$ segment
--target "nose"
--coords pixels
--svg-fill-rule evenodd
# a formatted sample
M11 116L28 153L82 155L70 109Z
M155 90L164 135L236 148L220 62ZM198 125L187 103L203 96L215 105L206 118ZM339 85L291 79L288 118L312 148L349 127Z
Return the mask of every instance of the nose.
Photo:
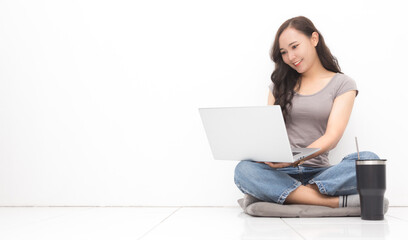
M293 61L293 60L297 59L296 58L295 54L293 52L289 52L288 55L289 55L289 59L292 63Z

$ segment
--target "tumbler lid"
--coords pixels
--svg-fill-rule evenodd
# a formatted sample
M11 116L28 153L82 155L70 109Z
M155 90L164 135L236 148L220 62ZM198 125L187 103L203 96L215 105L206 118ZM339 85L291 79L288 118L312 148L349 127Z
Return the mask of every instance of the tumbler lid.
M384 159L377 159L373 160L356 160L356 165L386 165L386 160Z

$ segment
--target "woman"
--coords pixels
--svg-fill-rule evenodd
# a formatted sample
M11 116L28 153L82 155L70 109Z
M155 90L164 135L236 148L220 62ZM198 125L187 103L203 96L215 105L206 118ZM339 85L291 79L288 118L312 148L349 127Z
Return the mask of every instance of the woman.
M292 147L298 147L321 148L318 152L294 164L246 161L240 161L235 170L235 183L241 191L261 200L283 204L306 204L333 207L359 206L359 198L356 187L355 164L357 153L348 155L338 164L330 167L328 156L329 150L333 149L340 140L347 126L358 91L354 80L342 73L336 59L326 45L323 37L310 20L301 16L286 20L278 30L271 51L271 57L275 64L275 68L272 74L268 101L268 105L280 105L283 113L290 142ZM377 155L371 152L360 152L360 159L380 159Z

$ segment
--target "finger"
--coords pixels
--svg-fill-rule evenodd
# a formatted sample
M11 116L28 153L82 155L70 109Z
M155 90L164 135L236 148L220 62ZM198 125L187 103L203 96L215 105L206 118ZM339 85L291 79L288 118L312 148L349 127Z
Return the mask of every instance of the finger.
M270 162L266 162L264 163L271 167L274 167L275 165L275 164Z
M296 167L304 163L304 161L300 161L302 160L296 162L292 165Z
M282 168L287 166L287 164L283 163L276 163L270 162L266 162L267 165L273 168Z
M275 164L270 162L265 162L265 164L269 166L274 168L275 166Z

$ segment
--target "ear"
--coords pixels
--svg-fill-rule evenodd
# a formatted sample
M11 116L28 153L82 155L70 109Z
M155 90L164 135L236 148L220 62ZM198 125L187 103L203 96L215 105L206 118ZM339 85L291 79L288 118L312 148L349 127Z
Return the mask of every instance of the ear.
M311 38L312 44L316 47L319 41L319 34L317 32L313 32Z

